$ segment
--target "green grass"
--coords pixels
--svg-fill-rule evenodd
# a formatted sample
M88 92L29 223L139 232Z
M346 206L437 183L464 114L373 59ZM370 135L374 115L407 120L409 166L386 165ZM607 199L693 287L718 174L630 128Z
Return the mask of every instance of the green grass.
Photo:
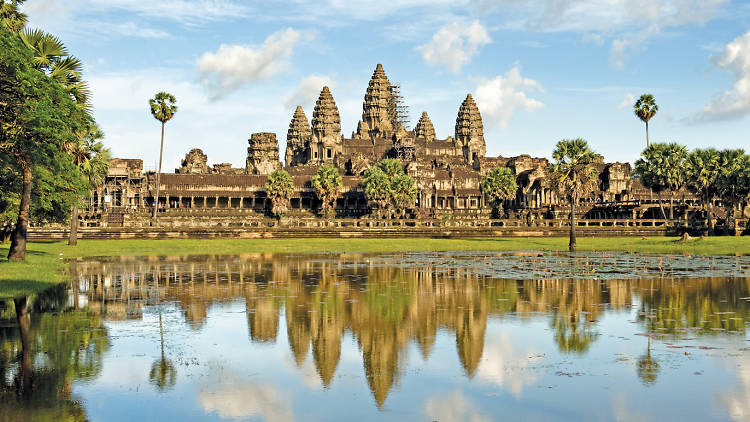
M567 250L568 238L534 238L454 239L405 238L401 239L219 239L199 240L189 239L167 240L81 240L76 247L67 246L65 242L41 242L28 244L27 261L18 263L6 261L8 244L0 246L0 298L37 293L55 284L65 281L65 262L62 258L109 256L230 254L267 252L272 253L307 253L333 251L340 252L448 251L453 250L486 250L490 251L513 250ZM667 254L734 255L750 255L750 236L740 237L715 237L682 242L676 238L656 237L643 239L638 237L596 238L583 237L578 239L578 251L622 251Z

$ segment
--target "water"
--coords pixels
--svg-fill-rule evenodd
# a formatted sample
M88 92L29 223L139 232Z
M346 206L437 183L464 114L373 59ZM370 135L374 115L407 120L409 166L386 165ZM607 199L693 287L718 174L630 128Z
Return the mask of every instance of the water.
M0 327L0 420L184 421L243 420L261 421L386 420L463 421L530 420L750 420L750 257L704 257L598 253L579 254L459 252L442 253L202 256L87 260L76 262L71 288L49 292L35 300L28 348L23 349L14 320Z

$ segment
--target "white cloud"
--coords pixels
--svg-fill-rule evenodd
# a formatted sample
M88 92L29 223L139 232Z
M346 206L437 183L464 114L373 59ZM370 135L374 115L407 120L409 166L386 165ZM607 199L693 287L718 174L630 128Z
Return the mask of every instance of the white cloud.
M245 16L249 11L247 7L234 0L161 0L153 2L145 2L141 0L88 0L89 7L104 9L118 9L146 17L176 21L186 24L193 25L208 21L214 21Z
M273 33L259 46L233 45L221 45L216 53L207 52L198 59L197 66L202 83L211 93L212 97L220 97L245 84L266 79L284 70L288 65L287 60L290 56L295 45L303 34L290 28Z
M617 110L621 110L627 107L632 107L635 102L635 99L634 94L630 93L626 93L623 97L622 101L618 104L617 109Z
M460 391L456 391L450 395L434 397L427 399L424 406L424 412L428 420L447 422L487 422L491 420L479 412L476 404L465 398Z
M507 335L503 333L498 336L488 336L483 357L477 369L477 381L494 384L501 389L509 390L515 398L520 398L524 387L534 382L543 376L544 371L529 366L538 361L537 355L530 349L523 355L518 352L514 344Z
M731 88L718 95L695 116L695 121L715 121L740 119L750 114L750 30L743 35L736 38L725 47L721 55L712 58L716 66L724 70L728 70L734 74L735 82Z
M521 77L519 66L514 66L504 75L499 75L493 79L480 81L475 90L475 98L486 126L506 127L516 110L521 109L532 112L544 106L542 102L528 97L528 93L534 91L543 91L541 85L533 79Z
M422 57L429 65L443 65L455 74L477 54L481 46L488 44L492 41L485 27L477 21L472 22L469 26L456 22L441 27L426 44L420 46L416 49L421 52Z
M204 390L198 393L198 400L203 409L207 412L216 412L221 419L243 419L257 417L268 422L290 422L295 420L292 410L292 402L289 396L276 388L268 385L244 384L240 380L233 382L224 382L212 391Z
M311 75L301 80L296 88L285 97L284 102L284 106L288 109L292 109L301 104L307 113L312 111L309 105L314 104L324 86L329 86L332 90L334 87L329 77L315 75Z

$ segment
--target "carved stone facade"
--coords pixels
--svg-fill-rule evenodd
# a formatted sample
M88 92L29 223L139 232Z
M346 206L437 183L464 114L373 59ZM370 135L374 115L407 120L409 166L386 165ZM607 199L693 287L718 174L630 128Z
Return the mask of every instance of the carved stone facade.
M247 149L246 174L269 174L282 167L279 158L279 148L275 133L262 132L260 133L253 133L248 141L249 145Z
M395 129L388 110L391 92L390 83L381 65L376 66L364 97L362 119L350 139L342 136L339 112L330 89L323 86L309 122L301 106L296 108L289 124L284 168L294 179L295 187L287 215L316 215L320 204L309 182L321 164L335 165L343 176L343 191L335 206L339 216L361 217L372 215L362 188L363 173L384 158L400 158L407 174L414 178L418 194L410 215L414 218L488 219L492 214L492 207L480 188L481 179L495 167L509 168L515 176L518 186L516 198L504 202L502 207L506 215L516 214L556 216L568 209L549 184L547 159L522 155L515 157L487 157L480 109L469 93L457 109L454 135L440 140L427 113L423 113L412 132L397 124ZM261 132L252 134L248 141L246 169L234 169L228 164L217 164L210 168L205 154L199 149L190 150L175 174L161 176L159 203L185 208L209 209L201 215L210 218L210 208L235 208L264 213L269 207L264 185L268 174L283 167L279 157L279 146L275 133ZM597 215L635 215L633 200L648 201L651 195L631 178L631 166L626 163L606 163L602 160L596 164L600 180L599 189L589 194L582 202L608 208ZM151 172L143 174L140 160L113 160L107 182L97 190L94 202L101 203L103 195L120 195L114 203L133 206L137 209L150 207L153 203L155 175ZM131 167L139 163L137 172Z

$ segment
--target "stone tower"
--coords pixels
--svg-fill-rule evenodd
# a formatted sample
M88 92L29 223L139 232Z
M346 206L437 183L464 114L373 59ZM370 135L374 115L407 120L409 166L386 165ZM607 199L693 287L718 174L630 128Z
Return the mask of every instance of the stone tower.
M339 112L332 95L328 87L324 86L314 108L312 122L311 148L310 155L310 162L319 163L333 163L336 157L341 151L342 146L340 120Z
M455 139L456 147L460 148L467 163L477 168L479 167L479 159L486 155L486 146L483 134L483 124L479 110L471 94L468 94L466 98L461 105L458 112L455 128Z
M249 145L247 150L246 169L246 174L269 174L276 170L281 168L281 163L279 160L279 148L275 133L263 132L259 133L253 133L248 141Z
M377 64L370 81L364 98L362 120L359 124L357 130L357 136L361 138L386 138L393 134L393 123L391 120L392 95L390 82L387 77L381 64Z
M436 138L435 131L432 123L427 113L428 112L423 112L418 122L415 127L414 131L416 138L423 138L429 142L434 141Z
M309 158L309 153L310 141L312 132L308 121L301 106L297 106L289 126L287 137L287 144L285 156L285 166L293 166L303 164L307 162Z
M180 169L176 169L176 173L183 174L209 174L211 171L207 164L207 155L200 149L196 148L190 150L182 161Z

